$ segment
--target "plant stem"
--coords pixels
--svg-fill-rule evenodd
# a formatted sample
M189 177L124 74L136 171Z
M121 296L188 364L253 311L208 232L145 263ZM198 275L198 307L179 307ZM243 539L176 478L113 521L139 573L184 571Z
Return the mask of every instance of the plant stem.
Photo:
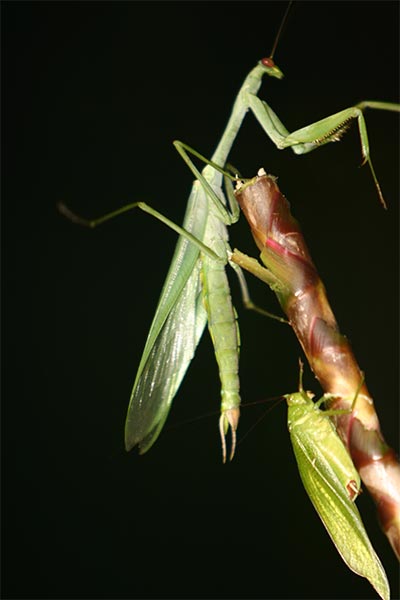
M400 465L395 453L384 440L373 401L365 383L360 386L363 377L347 338L340 333L338 325L328 301L325 289L311 258L299 225L291 214L288 202L279 189L274 177L262 174L240 187L235 195L250 225L253 236L261 252L260 258L267 271L264 281L273 275L281 284L272 286L303 349L312 370L326 393L332 395L329 405L330 409L349 409L348 413L333 417L339 434L349 451L362 480L376 503L381 526L397 555L400 559ZM240 252L235 250L231 259L244 268L261 277ZM359 390L354 410L350 411L357 390Z

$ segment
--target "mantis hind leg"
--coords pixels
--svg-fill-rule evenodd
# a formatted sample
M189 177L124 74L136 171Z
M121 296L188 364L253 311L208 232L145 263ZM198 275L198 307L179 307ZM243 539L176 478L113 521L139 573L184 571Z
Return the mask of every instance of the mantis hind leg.
M118 209L96 219L90 220L82 217L78 215L71 210L62 202L58 202L58 209L60 213L74 223L80 225L91 228L95 228L105 222L125 213L137 208L149 214L166 225L180 235L198 247L201 251L214 260L218 262L226 263L225 259L218 256L215 252L187 230L178 225L150 206L143 202L136 202L125 205Z

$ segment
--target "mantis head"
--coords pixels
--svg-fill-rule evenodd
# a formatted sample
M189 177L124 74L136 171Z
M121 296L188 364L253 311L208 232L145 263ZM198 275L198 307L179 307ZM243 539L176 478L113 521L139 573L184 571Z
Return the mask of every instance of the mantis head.
M285 76L284 75L277 65L275 64L273 59L270 57L266 58L262 58L259 62L259 64L263 67L265 71L269 76L281 79Z

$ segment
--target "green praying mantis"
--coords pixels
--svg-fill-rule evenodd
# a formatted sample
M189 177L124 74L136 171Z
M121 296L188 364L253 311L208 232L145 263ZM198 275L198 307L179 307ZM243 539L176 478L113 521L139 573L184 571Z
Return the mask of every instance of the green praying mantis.
M137 444L141 453L146 452L156 440L165 422L175 395L188 368L207 322L214 347L221 381L221 415L219 424L224 462L226 457L225 435L230 426L232 438L230 458L234 455L240 403L238 370L239 350L239 331L225 270L229 261L228 226L236 222L239 215L236 204L229 197L230 213L221 187L222 175L215 166L224 166L246 113L250 109L266 133L279 149L290 148L297 154L309 152L327 143L339 140L351 120L357 119L360 134L363 159L369 164L381 202L385 202L370 157L368 138L363 112L367 107L398 112L399 105L384 102L366 101L291 133L288 132L269 105L257 96L264 75L278 79L284 76L271 57L262 59L246 77L237 95L230 118L219 143L207 166L200 173L190 160L186 151L190 149L180 142L173 143L196 177L188 202L182 229L172 227L181 234L164 285L141 359L131 395L125 426L125 444L128 451ZM249 298L241 270L233 265L238 276L245 304L254 308ZM143 204L137 206L150 212Z
M199 154L180 142L173 143L196 178L189 197L182 227L178 226L143 202L129 204L96 220L88 221L77 217L62 204L61 211L72 220L92 227L131 209L140 208L165 223L180 235L150 329L131 394L125 425L125 446L128 451L138 444L140 453L146 452L156 441L165 423L172 403L193 357L207 323L215 351L221 383L221 415L219 424L224 462L226 458L225 437L230 427L232 438L230 458L234 455L240 403L238 370L240 340L237 321L225 268L229 262L228 226L236 222L239 216L239 210L235 202L229 197L229 211L222 187L222 167L226 164L230 151L247 112L251 111L267 135L279 149L290 148L297 154L307 153L327 143L338 141L352 120L357 119L364 163L368 163L381 201L385 203L370 157L368 138L363 112L367 107L398 112L399 105L385 102L365 101L291 133L286 129L270 106L257 95L264 76L282 80L283 74L271 56L259 61L246 77L236 97L230 118L214 153L201 173L189 158L188 151L201 158ZM238 276L244 301L247 306L259 310L250 300L242 271L230 262Z

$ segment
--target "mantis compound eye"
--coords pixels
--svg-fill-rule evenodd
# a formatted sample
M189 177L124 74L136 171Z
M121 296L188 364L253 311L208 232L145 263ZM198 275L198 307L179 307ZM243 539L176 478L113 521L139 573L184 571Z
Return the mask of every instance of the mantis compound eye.
M267 67L271 67L270 68L275 66L273 59L268 57L269 58L262 58L261 61L262 64Z

